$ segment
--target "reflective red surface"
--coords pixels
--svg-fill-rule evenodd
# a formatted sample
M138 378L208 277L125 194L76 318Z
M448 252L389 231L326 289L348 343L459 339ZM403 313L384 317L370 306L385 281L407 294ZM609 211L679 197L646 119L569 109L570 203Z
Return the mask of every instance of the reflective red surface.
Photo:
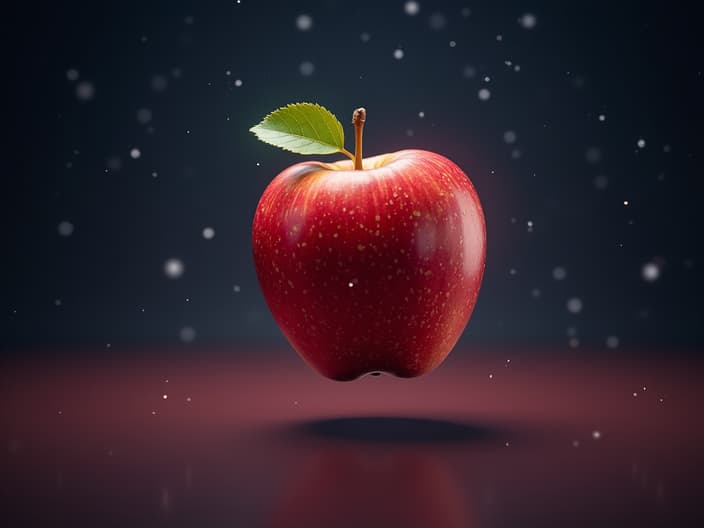
M290 351L234 351L190 348L185 350L119 350L111 360L60 353L4 362L0 371L0 472L0 526L156 526L371 527L572 526L702 526L700 474L704 433L701 417L703 364L680 357L599 356L584 350L579 353L494 350L479 354L459 349L434 373L408 381L380 375L342 384L317 376Z

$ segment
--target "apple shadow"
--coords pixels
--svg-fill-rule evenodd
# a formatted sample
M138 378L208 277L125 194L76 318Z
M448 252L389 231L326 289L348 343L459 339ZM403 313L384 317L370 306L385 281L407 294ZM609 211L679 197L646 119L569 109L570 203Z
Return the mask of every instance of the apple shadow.
M440 419L409 417L383 416L370 416L368 417L344 417L319 419L296 424L293 428L293 432L310 437L332 440L343 440L369 444L384 443L422 445L460 443L469 443L490 440L499 436L505 436L506 431L493 426L470 424Z

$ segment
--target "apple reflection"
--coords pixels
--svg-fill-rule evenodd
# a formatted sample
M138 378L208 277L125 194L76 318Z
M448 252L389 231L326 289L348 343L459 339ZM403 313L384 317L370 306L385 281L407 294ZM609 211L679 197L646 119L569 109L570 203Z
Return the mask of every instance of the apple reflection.
M417 527L454 528L470 526L465 498L461 495L456 479L444 461L426 447L410 446L406 447L343 445L329 446L302 460L302 466L295 471L286 485L279 505L274 512L271 526L275 528L297 526L312 528L319 527L368 527L373 526L413 528Z

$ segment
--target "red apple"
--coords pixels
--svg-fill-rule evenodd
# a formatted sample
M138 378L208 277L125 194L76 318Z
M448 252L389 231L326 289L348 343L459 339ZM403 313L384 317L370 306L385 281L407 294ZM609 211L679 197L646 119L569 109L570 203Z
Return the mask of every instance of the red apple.
M366 373L386 372L401 377L413 377L431 371L444 360L458 340L475 306L485 266L486 234L484 216L477 193L466 174L450 160L438 154L420 150L406 150L364 159L363 170L353 170L352 160L331 163L303 162L282 171L267 187L257 207L253 224L253 254L259 283L272 314L294 349L321 374L336 380L352 380Z

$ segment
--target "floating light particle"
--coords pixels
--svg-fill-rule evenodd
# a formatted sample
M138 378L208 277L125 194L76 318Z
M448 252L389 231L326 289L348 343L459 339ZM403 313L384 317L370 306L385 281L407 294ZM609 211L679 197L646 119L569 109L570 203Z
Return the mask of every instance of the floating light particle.
M141 157L141 153L140 149L136 148L132 148L130 151L130 157L135 160L140 158Z
M215 236L215 232L214 228L210 227L205 227L202 231L202 235L206 240L210 240L214 238Z
M182 276L185 270L185 266L181 260L177 258L171 258L166 260L164 264L164 272L168 278L176 279Z
M646 144L645 140L643 138L639 138L637 141L637 144L638 148L642 149L645 148Z
M596 440L600 439L602 435L602 433L598 430L594 430L592 433L592 438Z
M601 161L603 157L602 153L601 148L594 146L588 148L585 152L585 158L587 162L595 164Z
M315 69L315 67L313 63L309 61L303 61L299 66L299 71L301 75L306 76L310 76L314 73Z
M660 268L657 263L653 262L647 262L642 266L641 273L641 278L647 282L654 282L658 280L660 276Z
M464 78L470 79L475 77L477 72L475 67L470 65L467 65L463 67L462 74Z
M241 291L241 287L238 285L234 285L233 288L234 293L239 293Z
M152 89L156 92L161 92L165 91L168 86L168 80L165 76L160 74L155 74L151 79L151 85Z
M418 14L420 10L420 4L416 1L407 1L404 5L404 10L406 14L410 16L414 16Z
M76 69L72 68L68 70L67 69L66 76L67 80L73 82L79 79L79 71Z
M371 36L369 33L365 32L364 32L360 34L360 40L364 43L369 42L370 38L371 40Z
M446 17L441 13L433 13L428 20L429 27L433 30L438 31L443 29L446 27L447 21Z
M574 297L567 300L566 306L568 311L573 314L577 314L581 312L583 308L583 304L580 298Z
M236 79L234 82L235 87L241 87L243 85L243 81L240 79Z
M393 52L393 57L398 60L399 60L403 59L404 55L404 51L402 49L398 48Z
M606 339L606 344L607 348L614 349L618 348L619 344L619 338L616 336L608 336Z
M606 117L605 114L601 114L598 116L598 120L601 122L602 122L606 121Z
M141 108L137 110L136 116L137 120L140 124L148 124L152 119L152 111L148 108Z
M93 83L88 81L80 81L76 86L75 90L76 96L79 101L86 102L94 99L95 95L95 87Z
M554 279L559 281L564 280L567 276L567 272L565 268L561 266L556 266L552 271L552 275Z
M512 144L516 142L517 138L517 135L515 131L512 130L508 130L504 132L503 136L504 142L508 144Z
M482 101L487 101L491 98L491 94L490 90L483 88L478 91L478 98Z
M162 397L164 400L168 399L168 395L167 394L163 394Z
M74 231L74 226L71 222L67 221L61 221L57 227L57 231L60 236L67 237L71 236Z
M313 25L313 19L310 15L306 14L300 14L296 19L296 26L298 30L303 31L308 31L312 29Z
M530 13L526 13L520 16L517 22L525 29L534 29L537 24L537 18L534 14Z
M179 334L180 339L182 342L189 343L195 341L196 333L195 329L189 326L187 326L180 329Z

